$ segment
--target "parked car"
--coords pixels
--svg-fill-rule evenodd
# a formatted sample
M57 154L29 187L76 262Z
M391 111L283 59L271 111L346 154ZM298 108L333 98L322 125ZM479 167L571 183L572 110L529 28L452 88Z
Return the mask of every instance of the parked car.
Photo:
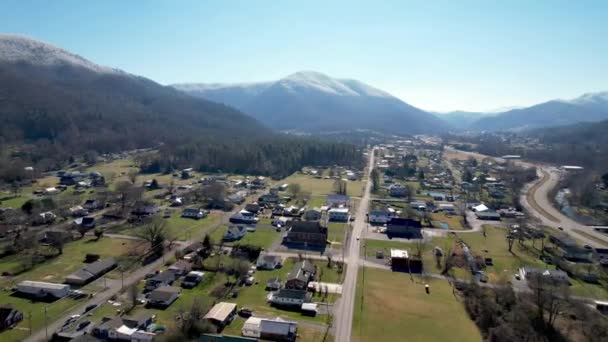
M247 318L252 316L253 315L253 311L251 309L247 308L243 308L238 311L240 312L238 312L241 317Z
M97 306L97 304L92 304L87 306L86 305L86 309L85 307L84 313L86 313L96 308Z

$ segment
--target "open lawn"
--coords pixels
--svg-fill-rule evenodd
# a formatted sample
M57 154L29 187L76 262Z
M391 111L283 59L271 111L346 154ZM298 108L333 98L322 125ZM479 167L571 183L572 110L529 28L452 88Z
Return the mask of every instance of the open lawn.
M13 342L21 341L29 335L29 330L30 326L35 331L44 327L45 307L47 308L47 316L49 321L60 316L66 312L83 303L86 299L75 300L71 298L65 298L57 300L51 303L37 302L28 299L11 296L11 292L7 290L0 292L0 303L13 305L17 309L24 313L24 320L18 324L16 328L0 332L0 341Z
M33 269L23 273L9 280L5 279L0 282L3 287L24 280L33 280L51 282L63 282L66 275L76 271L84 266L83 262L86 254L91 253L97 254L102 257L117 257L124 256L141 246L142 242L130 240L120 239L103 238L97 242L92 238L86 237L82 239L68 243L64 246L63 253L51 259L44 263L36 265ZM21 256L17 255L13 255L0 259L0 273L6 271L13 272L21 267L20 260Z
M474 322L469 319L462 304L454 297L451 286L445 280L433 279L428 279L423 282L416 276L413 282L406 273L398 273L370 268L359 271L352 335L353 342L379 341L482 341L480 333ZM425 294L424 283L428 283L430 287L430 294Z
M262 228L258 227L255 232L249 232L241 239L237 241L225 242L224 245L229 246L233 246L239 244L243 244L255 245L267 249L272 245L275 240L279 239L283 235L279 232L277 232L273 229L266 227ZM219 227L212 232L210 236L214 243L217 244L221 242L222 238L228 227L224 225Z
M311 197L307 203L307 206L310 208L315 208L315 207L319 208L325 205L326 203L326 196L311 196Z
M348 226L348 224L347 223L335 222L331 222L327 224L328 230L328 240L332 242L331 243L332 245L337 244L342 244L344 240L346 230Z
M438 228L442 228L439 223L442 222L447 223L450 229L465 229L463 225L462 226L462 221L461 216L455 215L447 215L441 211L437 213L431 213L430 216L434 227Z
M277 183L284 184L284 183L293 184L300 184L302 192L307 192L314 196L322 195L326 195L334 193L334 187L335 179L323 179L315 178L311 176L298 173L299 174L294 174ZM347 194L350 196L361 196L363 191L364 181L347 181Z
M206 217L199 220L188 218L182 218L177 212L170 218L165 219L169 231L169 235L174 238L185 241L199 236L208 228L219 223L222 218L222 214L218 212L212 212Z

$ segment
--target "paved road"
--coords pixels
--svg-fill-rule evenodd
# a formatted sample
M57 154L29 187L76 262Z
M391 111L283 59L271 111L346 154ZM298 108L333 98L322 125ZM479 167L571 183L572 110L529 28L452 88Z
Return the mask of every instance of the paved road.
M557 186L560 178L560 172L558 168L542 164L516 160L515 163L524 167L536 167L539 178L525 186L522 192L520 199L521 203L531 215L539 219L544 225L554 228L561 227L570 234L585 243L595 247L608 247L608 236L594 230L593 227L581 224L571 219L555 208L549 198L549 194L552 189ZM446 147L447 150L454 151L461 154L484 158L489 156L473 152L465 152ZM531 195L539 208L535 208L528 200L527 196L530 191ZM586 232L585 236L576 230ZM596 239L603 241L605 243L599 243Z
M366 215L368 209L371 187L370 175L371 171L374 166L374 149L369 154L369 161L367 171L367 181L362 199L359 203L359 207L356 213L355 220L353 223L353 232L347 246L344 246L346 255L348 259L346 274L343 284L342 291L342 297L335 311L335 319L336 329L335 340L338 342L348 342L351 340L352 326L355 297L360 255L360 242L358 238L366 225Z
M608 236L594 230L593 227L581 224L571 219L555 208L549 198L549 194L552 189L557 186L560 178L560 171L553 167L537 165L537 171L539 179L528 185L521 196L520 200L522 204L530 213L541 221L545 225L555 228L561 227L566 231L580 240L589 245L599 247L604 247L608 246ZM540 208L540 211L530 203L526 195L528 191L532 191L531 195L536 203ZM586 232L587 236L581 234L576 230ZM604 241L603 246L596 239Z

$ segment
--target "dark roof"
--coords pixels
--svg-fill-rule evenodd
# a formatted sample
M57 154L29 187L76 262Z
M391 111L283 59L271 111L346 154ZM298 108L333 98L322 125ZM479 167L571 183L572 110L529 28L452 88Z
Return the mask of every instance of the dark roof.
M422 227L420 221L410 219L400 218L392 218L392 219L388 221L387 225L390 226L404 226L420 228Z
M287 298L300 299L306 299L308 294L308 292L304 290L283 289L282 289L273 294L277 297Z
M171 286L164 286L154 290L148 294L148 299L153 301L164 302L170 300L175 294L180 292L180 288Z
M147 322L152 320L152 314L148 312L143 311L131 316L124 316L123 319L123 323L128 326L132 328L140 326L146 323Z
M164 271L151 278L151 280L152 280L164 282L167 281L171 281L175 280L175 274L172 272L168 271Z
M327 195L326 202L346 202L350 201L350 197L345 195L335 194L329 194L331 195Z
M107 258L105 259L99 260L84 267L83 269L95 275L99 275L103 273L116 266L117 264L114 258Z
M262 333L276 335L284 336L288 336L292 331L292 327L297 326L297 323L293 322L285 321L272 320L262 319L260 323L260 332Z
M308 282L309 278L304 271L300 268L296 266L288 275L287 277L287 281L296 280L298 280L304 282Z
M313 221L291 221L291 232L314 233L325 233L327 232L327 228L321 226L319 222Z

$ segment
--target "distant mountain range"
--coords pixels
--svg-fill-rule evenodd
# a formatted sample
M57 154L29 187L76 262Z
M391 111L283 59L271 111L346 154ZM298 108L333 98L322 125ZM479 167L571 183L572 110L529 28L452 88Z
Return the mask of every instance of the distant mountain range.
M466 111L451 111L453 112L441 113L434 113L437 117L441 119L447 123L451 129L462 130L469 129L473 123L477 121L482 118L490 117L497 114L493 113L472 112Z
M470 124L469 128L475 130L486 130L490 131L505 130L521 130L545 127L561 126L584 122L594 122L608 119L608 92L601 92L597 93L589 93L572 100L554 100L535 105L530 107L515 109L489 116L482 117Z
M50 140L72 151L101 150L122 150L143 146L147 147L204 134L213 135L265 134L271 132L254 119L228 106L190 96L171 87L163 86L150 80L115 69L97 65L79 56L54 46L22 36L1 34L0 40L0 136L5 142Z
M346 79L336 79L317 72L306 71L293 74L277 81L245 84L175 84L173 87L199 97L233 106L257 119L270 127L282 130L321 131L341 131L357 129L365 129L396 133L414 133L439 132L448 128L448 124L431 114L410 105L387 93L356 80Z

